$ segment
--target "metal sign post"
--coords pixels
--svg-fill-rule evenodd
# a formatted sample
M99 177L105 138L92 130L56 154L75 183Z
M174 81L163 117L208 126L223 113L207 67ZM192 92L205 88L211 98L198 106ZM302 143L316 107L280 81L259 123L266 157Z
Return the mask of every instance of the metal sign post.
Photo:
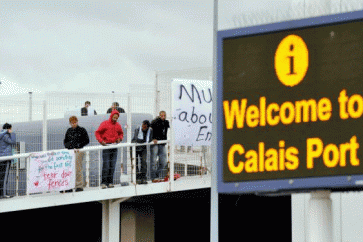
M219 230L218 229L219 224L218 221L218 189L217 174L218 170L217 163L217 138L218 140L216 123L217 117L217 102L216 104L217 96L217 42L218 20L218 0L214 0L214 9L213 32L213 89L212 87L213 94L212 101L213 99L212 106L212 146L211 144L212 150L212 162L211 199L211 222L210 235L211 241L218 241Z

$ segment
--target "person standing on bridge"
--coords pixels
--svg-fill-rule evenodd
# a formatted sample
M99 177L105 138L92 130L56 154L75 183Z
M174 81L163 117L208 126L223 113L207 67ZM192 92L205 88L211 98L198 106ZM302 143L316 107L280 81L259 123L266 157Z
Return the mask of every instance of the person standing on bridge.
M89 144L90 140L87 132L85 128L79 126L78 124L78 120L76 116L70 116L69 121L71 126L66 132L64 140L64 144L65 148L70 149L74 149L75 153L76 165L76 192L83 191L84 187L83 176L83 160L84 152L80 152L79 149L81 149L85 146ZM70 192L73 190L68 190L65 192Z
M123 108L119 107L119 103L117 102L113 102L111 107L107 110L107 113L110 113L114 110L116 110L120 113L125 113L125 110Z
M136 169L137 171L136 178L139 184L147 184L147 179L146 175L147 171L147 149L146 145L142 145L144 146L136 146ZM151 142L153 133L153 131L150 127L150 123L148 120L144 120L141 126L136 129L135 128L134 136L131 142L134 143L147 143ZM139 167L139 160L141 160L141 166L139 170Z
M117 110L113 110L110 115L109 119L102 122L99 127L95 132L96 138L101 145L106 146L107 144L120 143L123 139L123 131L121 125L117 121L119 117L119 113ZM117 159L118 148L112 148L110 149L103 149L102 154L103 161L102 172L101 185L103 189L108 187L110 188L114 187L113 184L113 176Z
M0 134L0 156L9 156L13 155L12 152L12 145L16 145L16 139L15 135L12 131L12 125L7 123L3 124L3 129ZM9 172L10 167L12 160L7 160L3 161L0 161L0 198L7 198L11 197L6 194L6 189Z
M152 121L151 126L153 130L153 141L154 145L152 145L151 150L151 160L150 164L151 168L150 167L151 173L151 179L164 178L166 174L163 172L166 166L167 162L166 144L159 144L157 143L158 141L167 140L167 134L168 128L170 128L169 122L166 118L166 112L164 111L160 111L159 113L159 117L158 117ZM158 166L156 170L154 168L155 162L156 164L156 159L157 155L159 158L159 162Z
M95 111L91 106L91 102L90 101L86 101L85 103L85 107L81 108L81 116L90 116L97 115L96 109Z

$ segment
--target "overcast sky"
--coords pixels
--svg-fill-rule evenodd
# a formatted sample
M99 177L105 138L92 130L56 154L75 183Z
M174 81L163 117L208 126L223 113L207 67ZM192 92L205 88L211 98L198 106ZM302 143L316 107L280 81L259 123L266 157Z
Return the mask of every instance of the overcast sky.
M110 91L123 92L129 83L154 84L154 71L175 70L212 66L213 24L213 0L184 1L180 0L150 1L152 0L134 1L41 1L28 2L0 1L0 74L2 94L6 93L34 91L61 91L112 92ZM232 15L253 12L261 10L272 11L287 9L291 5L291 0L281 0L277 3L272 0L246 0L236 1L220 0L219 5L219 27L224 28L233 27Z

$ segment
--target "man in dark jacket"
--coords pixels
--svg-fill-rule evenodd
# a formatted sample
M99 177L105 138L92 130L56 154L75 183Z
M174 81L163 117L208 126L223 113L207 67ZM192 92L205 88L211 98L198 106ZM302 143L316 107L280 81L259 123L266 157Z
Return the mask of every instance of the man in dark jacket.
M147 149L146 145L144 146L136 146L136 160L137 180L139 180L138 184L147 184L146 171L147 173L147 165L146 161L147 157ZM134 143L148 143L152 141L153 130L150 127L150 123L148 120L144 120L139 128L135 129L134 136L131 142ZM139 170L139 160L141 160L141 167Z
M119 103L118 102L114 102L111 107L111 109L110 107L107 111L107 113L110 113L114 110L116 110L120 113L125 113L125 110L123 108L119 107Z
M157 141L166 140L167 140L167 134L168 128L170 128L169 122L166 118L166 112L164 111L160 111L159 115L160 116L153 120L151 124L151 128L153 129L153 143L156 144L152 146L151 156L151 160L150 164L151 168L151 177L152 179L159 178L164 178L166 175L165 169L167 162L167 157L166 148L165 144L157 144ZM156 163L156 157L159 156L159 164L155 172L154 168L154 164Z
M97 115L96 109L95 111L92 107L89 106L91 106L91 102L90 101L86 101L85 103L85 107L81 108L81 116L88 116ZM93 115L92 113L93 111Z
M77 149L81 149L85 146L89 144L89 137L87 132L85 128L78 126L78 121L77 117L73 116L68 119L70 120L69 121L71 126L67 131L65 135L64 144L65 148L70 149L75 149L76 167L76 192L81 191L83 191L84 186L83 179L82 163L84 154L84 152L81 152ZM73 190L68 190L65 192L69 192Z
M9 156L13 155L12 152L12 145L16 144L16 140L15 135L16 134L12 133L12 125L7 123L3 125L3 129L0 134L0 156ZM11 163L12 160L6 160L4 161L0 161L0 198L9 197L6 193L6 188L9 171Z

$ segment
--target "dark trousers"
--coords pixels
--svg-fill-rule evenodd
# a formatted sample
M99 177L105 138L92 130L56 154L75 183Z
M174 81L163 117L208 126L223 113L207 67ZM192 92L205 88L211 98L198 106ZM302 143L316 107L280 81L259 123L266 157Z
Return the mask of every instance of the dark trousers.
M146 179L147 167L147 161L146 163L147 156L147 152L146 147L145 149L137 151L136 152L136 178L139 179ZM140 160L141 162L141 166L139 169Z
M6 192L6 188L8 177L11 161L12 160L7 160L5 161L0 161L0 197L7 195Z
M115 149L107 149L103 150L102 155L103 160L102 173L102 180L101 184L104 184L108 186L108 185L113 183L113 176L115 169L117 159L117 155L118 151L117 148L113 148Z

